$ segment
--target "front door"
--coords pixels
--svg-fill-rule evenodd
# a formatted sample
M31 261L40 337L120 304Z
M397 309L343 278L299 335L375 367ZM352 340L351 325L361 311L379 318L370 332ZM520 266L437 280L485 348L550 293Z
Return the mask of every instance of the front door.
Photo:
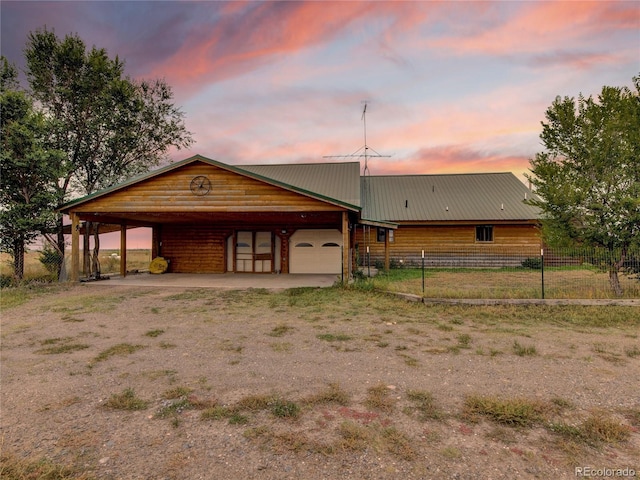
M274 255L273 246L273 236L272 232L266 232L238 231L236 235L235 255L236 261L235 272L270 273L273 271L273 259Z

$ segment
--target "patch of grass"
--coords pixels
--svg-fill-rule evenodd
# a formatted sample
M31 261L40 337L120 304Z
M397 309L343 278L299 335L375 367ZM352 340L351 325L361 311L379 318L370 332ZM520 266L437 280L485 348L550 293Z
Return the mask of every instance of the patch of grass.
M514 341L513 347L513 351L516 355L521 356L533 356L537 355L536 347L532 345L526 346L521 345L518 341Z
M297 418L300 414L300 406L296 403L292 401L277 398L271 403L270 408L272 414L277 417L282 418Z
M158 346L163 349L167 349L176 348L177 345L175 344L162 341L163 342L160 342Z
M44 458L39 459L29 458L23 458L3 448L0 454L0 478L10 480L90 480L94 478L87 473L79 468L55 463L48 459Z
M268 334L270 336L276 337L280 337L296 329L285 324L280 324L273 328Z
M405 409L405 413L416 413L421 421L436 420L443 418L443 413L437 406L431 393L430 392L415 390L409 390L407 393L407 397L413 404L412 406Z
M304 404L309 405L317 405L336 404L346 406L350 404L350 396L346 391L342 389L340 385L336 383L330 383L327 388L316 394L308 397L303 401Z
M228 407L222 406L215 406L206 409L202 411L201 416L200 415L201 420L219 420L229 418L233 413Z
M148 408L148 402L137 397L133 389L128 388L119 394L113 394L103 405L107 408L122 410L128 410L132 411L137 410L143 410Z
M581 423L577 425L572 425L564 423L551 423L547 427L550 431L574 442L595 446L602 444L616 444L624 442L629 439L631 432L631 427L620 422L604 412L594 412L586 419Z
M634 345L630 347L625 347L624 350L625 353L628 357L633 358L640 356L640 348L636 345Z
M464 349L470 348L471 338L472 337L468 334L459 334L457 338L458 340L458 345L462 348L466 348Z
M189 395L193 390L192 388L179 386L173 388L166 391L162 394L162 398L169 400L171 399L175 399Z
M155 330L149 330L143 335L154 338L166 332L162 329L153 329Z
M237 412L234 412L229 415L228 420L229 424L236 425L242 425L248 423L249 419L248 417Z
M404 361L407 366L414 367L419 367L419 360L409 355L403 354L399 354L404 360Z
M380 348L385 348L389 346L389 342L384 341L380 341L376 343L376 346Z
M343 341L348 341L353 339L353 337L349 335L343 334L320 334L315 336L321 340L330 342Z
M69 353L89 348L90 345L69 343L73 339L70 337L66 337L62 338L52 338L46 339L41 342L41 346L52 345L45 348L40 349L34 352L40 354L48 354L46 355Z
M394 409L395 405L395 399L391 398L390 393L390 389L384 384L378 384L378 385L371 387L367 390L368 394L363 404L369 408L379 410L388 413Z
M113 346L103 351L97 356L92 360L92 364L104 361L108 359L113 356L122 356L132 354L141 349L144 348L144 345L134 345L127 343L122 343Z
M540 422L544 419L545 414L548 407L543 403L522 398L502 399L491 396L470 395L464 400L462 416L469 421L476 422L481 418L486 418L499 424L518 427L528 427Z
M210 298L212 295L211 289L202 289L189 289L183 292L171 295L164 297L163 301L188 301L206 299Z
M288 342L276 342L270 344L271 349L275 352L282 353L288 353L292 350L293 346L294 345Z
M253 412L268 409L271 404L275 399L275 395L249 395L238 400L233 406L233 411L248 411Z

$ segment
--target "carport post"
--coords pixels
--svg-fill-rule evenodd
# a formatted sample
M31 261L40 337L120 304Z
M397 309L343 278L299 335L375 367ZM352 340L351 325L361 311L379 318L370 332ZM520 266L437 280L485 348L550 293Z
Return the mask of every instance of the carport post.
M122 222L120 230L121 235L120 236L120 274L122 277L126 277L127 254L126 235L127 225L126 227L126 222Z
M349 253L350 249L348 247L350 244L350 235L348 219L348 215L346 211L342 211L342 233L343 239L342 243L343 247L342 252L342 283L348 282L349 278Z
M71 212L69 213L71 220L71 232L72 236L71 245L71 269L70 280L73 282L79 282L79 270L80 266L79 255L79 218L77 214Z

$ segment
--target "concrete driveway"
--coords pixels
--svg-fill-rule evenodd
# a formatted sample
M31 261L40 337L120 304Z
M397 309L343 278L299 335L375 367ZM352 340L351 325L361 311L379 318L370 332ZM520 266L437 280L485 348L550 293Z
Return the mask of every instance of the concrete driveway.
M197 274L175 273L158 274L141 273L137 274L129 274L125 277L113 276L106 280L88 281L84 284L98 287L108 285L116 286L165 287L237 289L262 288L272 290L280 290L298 287L329 287L341 280L340 275L302 274L252 274L236 273L214 274Z

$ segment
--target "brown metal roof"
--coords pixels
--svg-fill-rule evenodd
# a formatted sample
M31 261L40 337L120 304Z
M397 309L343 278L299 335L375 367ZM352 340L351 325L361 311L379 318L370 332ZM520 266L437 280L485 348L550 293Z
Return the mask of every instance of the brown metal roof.
M355 206L361 206L360 187L360 164L356 162L347 162L343 163L324 163L261 165L236 165L235 168L244 170L289 185Z
M395 176L372 176L362 177L361 182L363 205L362 218L386 220L395 222L452 221L472 221L531 220L539 218L540 214L537 208L524 203L525 198L532 198L532 194L527 187L511 173L483 173L473 174L417 175Z

